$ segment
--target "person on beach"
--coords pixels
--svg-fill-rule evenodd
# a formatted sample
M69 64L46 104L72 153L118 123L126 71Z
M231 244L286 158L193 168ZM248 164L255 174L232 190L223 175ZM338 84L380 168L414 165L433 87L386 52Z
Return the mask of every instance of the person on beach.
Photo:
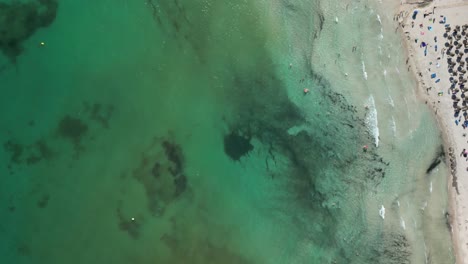
M465 153L466 149L464 148L461 153L460 156L460 157Z

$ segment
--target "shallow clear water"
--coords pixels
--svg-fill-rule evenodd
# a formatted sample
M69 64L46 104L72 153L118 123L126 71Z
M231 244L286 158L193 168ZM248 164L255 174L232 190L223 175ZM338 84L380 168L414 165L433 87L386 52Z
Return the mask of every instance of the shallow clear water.
M2 221L0 225L0 253L10 263L331 263L446 263L453 260L445 215L447 209L445 163L429 173L425 172L440 148L441 140L427 109L416 100L414 83L405 68L398 34L394 33L393 14L382 12L394 8L376 2L308 1L96 1L91 4L61 0L53 23L28 35L12 34L23 49L3 47L1 82L2 159L0 193ZM384 220L378 214L382 205L386 208ZM0 16L12 12L1 6ZM363 144L370 146L367 152L362 151ZM23 13L31 9L19 6ZM312 91L304 96L304 87Z

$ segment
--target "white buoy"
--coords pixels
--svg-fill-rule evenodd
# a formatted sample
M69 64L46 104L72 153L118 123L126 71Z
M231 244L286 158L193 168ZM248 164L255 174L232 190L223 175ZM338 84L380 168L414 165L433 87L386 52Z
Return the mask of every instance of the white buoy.
M335 17L335 23L338 23L338 17Z
M130 219L133 221L135 221L135 218L133 217Z

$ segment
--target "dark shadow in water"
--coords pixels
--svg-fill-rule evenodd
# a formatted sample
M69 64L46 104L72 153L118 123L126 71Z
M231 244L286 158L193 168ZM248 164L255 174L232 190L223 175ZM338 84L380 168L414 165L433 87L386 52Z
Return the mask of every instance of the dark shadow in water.
M12 63L16 63L16 59L23 51L23 42L36 32L40 28L49 26L55 19L58 7L58 2L55 0L39 0L26 2L18 1L11 1L11 3L6 3L0 2L0 49L3 53Z
M116 212L118 220L118 226L120 230L125 232L129 234L128 235L134 239L138 239L140 235L140 231L141 225L138 219L135 219L129 218L125 216L124 215L122 211L122 203L120 200Z
M142 154L140 165L133 170L133 177L139 181L145 189L147 195L149 212L154 216L162 216L168 206L187 190L187 177L184 170L185 166L185 160L182 148L170 137L166 138L155 138L146 150Z
M114 106L110 104L106 105L99 103L95 103L83 102L84 110L85 113L88 113L89 119L94 121L98 123L103 127L105 128L109 128L109 122L113 115L114 111Z
M29 165L32 165L37 163L43 160L50 160L54 157L55 153L47 143L44 139L40 139L28 147L29 151L28 155L26 159L26 163Z
M394 233L386 233L381 239L381 243L378 247L374 246L373 256L368 259L369 262L364 262L367 263L394 264L410 264L411 250L410 244L404 234L396 232Z
M10 164L14 164L17 165L21 163L22 163L22 157L21 159L24 150L24 146L15 140L14 139L10 139L5 142L4 142L3 146L5 151L10 154Z
M221 263L230 264L246 264L253 263L242 256L232 251L222 244L216 244L212 242L207 238L212 231L204 234L193 233L192 227L186 223L191 221L183 220L183 223L179 223L177 219L171 217L171 232L163 234L160 239L170 250L172 254L171 263L182 263L205 264L217 264ZM216 227L212 225L211 229L216 229Z
M251 137L248 135L241 135L239 131L231 131L230 133L224 136L224 151L229 157L235 161L239 161L241 157L242 157L247 154L254 149L254 148L250 141L251 141Z
M17 247L17 254L24 257L32 255L31 254L31 249L28 245L24 243L20 243Z
M83 138L88 132L88 126L82 119L68 115L65 115L60 121L58 125L57 132L58 135L63 138L70 141L74 147L76 155L80 152L83 147L81 146L81 142Z
M46 208L50 199L50 195L49 194L45 194L41 196L37 203L37 206L42 209Z
M46 161L52 161L56 158L62 156L70 156L76 159L84 149L84 143L90 143L83 140L89 136L90 132L95 132L96 128L95 124L98 124L104 128L110 128L109 124L114 111L114 106L97 103L90 104L85 102L80 112L86 117L82 118L78 118L67 114L60 119L54 129L55 135L70 142L74 149L74 153L59 153L58 150L56 137L52 136L42 136L31 143L24 143L14 137L10 133L10 138L3 142L3 149L9 158L7 165L7 169L10 174L14 174L14 168L22 165L31 166ZM36 125L36 121L30 120L24 129L29 131L35 129Z
M433 170L443 161L445 161L445 154L443 146L440 146L438 151L437 152L435 157L427 169L426 172L428 174Z

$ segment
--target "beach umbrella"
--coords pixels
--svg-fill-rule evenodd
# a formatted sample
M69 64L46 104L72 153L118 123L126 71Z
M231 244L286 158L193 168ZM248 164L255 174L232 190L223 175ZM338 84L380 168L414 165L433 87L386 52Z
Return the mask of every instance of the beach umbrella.
M443 36L445 38L447 38L448 34L446 33L444 33Z

